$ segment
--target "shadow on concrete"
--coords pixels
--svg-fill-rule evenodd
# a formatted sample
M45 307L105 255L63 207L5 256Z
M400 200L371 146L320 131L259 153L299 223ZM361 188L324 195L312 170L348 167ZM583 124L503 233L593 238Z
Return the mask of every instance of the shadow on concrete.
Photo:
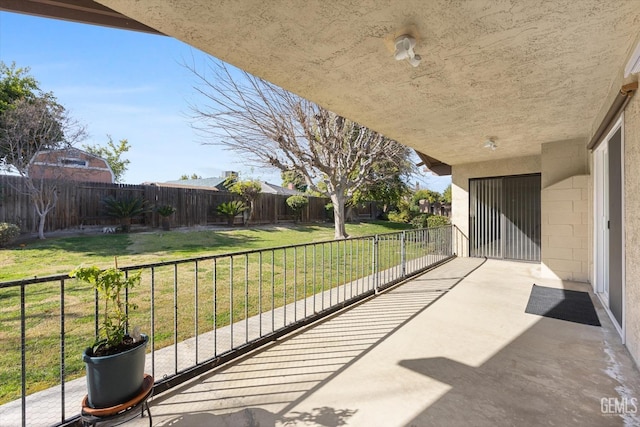
M274 345L217 371L202 376L194 383L184 385L155 398L152 407L165 421L167 416L173 416L175 423L161 425L199 425L194 418L184 421L184 417L204 416L203 412L229 415L208 415L205 425L222 425L252 426L252 417L263 417L260 426L271 425L272 416L281 425L313 425L335 427L348 424L346 420L356 413L354 409L344 408L318 407L309 412L294 412L295 407L320 389L371 351L439 299L484 263L484 259L452 260L457 279L435 290L415 279L406 284L393 288L363 304L357 304L310 327L293 334ZM187 409L189 415L175 417L185 405L198 409L198 415ZM242 408L266 408L273 412L267 412L263 409L244 412Z
M447 358L439 357L402 360L398 365L448 385L452 388L413 418L405 427L439 425L446 419L449 426L542 425L618 426L640 426L640 416L635 405L627 406L627 413L603 413L602 399L614 398L623 403L626 394L628 400L638 398L640 391L623 379L637 378L638 372L619 342L611 342L600 328L561 320L542 318L480 366L472 366ZM606 318L604 328L612 332L613 327ZM604 309L598 308L600 318L605 319Z
M277 416L266 410L259 408L248 408L232 413L218 415L210 413L190 413L181 415L156 425L159 426L191 427L196 426L219 427L275 427L277 420Z
M203 413L184 414L156 425L158 426L187 427L199 426L216 427L275 427L276 424L286 426L309 425L328 427L338 427L346 425L349 418L354 415L357 411L346 409L336 409L327 407L314 408L312 412L294 412L285 416L279 416L261 408L248 408L232 413L221 414Z

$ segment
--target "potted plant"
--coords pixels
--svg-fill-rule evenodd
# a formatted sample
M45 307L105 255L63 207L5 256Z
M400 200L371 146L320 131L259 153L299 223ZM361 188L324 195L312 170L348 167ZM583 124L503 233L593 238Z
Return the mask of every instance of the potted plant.
M168 231L170 230L170 221L169 217L176 212L176 208L171 205L162 205L157 207L156 206L156 211L161 217L161 225L163 230Z
M114 267L102 270L95 266L75 268L69 275L92 285L98 292L102 307L100 327L94 343L83 352L83 359L85 363L89 405L93 408L106 408L126 402L140 392L144 377L145 354L148 337L135 328L133 333L127 335L128 319L123 293L125 289L134 287L141 282L141 271L128 275L117 267L117 258ZM133 310L137 307L129 305Z
M130 229L132 218L142 215L148 211L147 203L144 199L136 197L117 199L111 196L107 196L103 201L107 215L116 218L120 220L120 227L122 231L128 233Z

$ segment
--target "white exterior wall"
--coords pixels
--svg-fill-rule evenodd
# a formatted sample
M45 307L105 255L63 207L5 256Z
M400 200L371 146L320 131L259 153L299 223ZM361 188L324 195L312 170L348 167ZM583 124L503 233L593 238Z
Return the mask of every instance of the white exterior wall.
M624 304L625 337L626 345L637 364L640 365L640 94L636 94L626 108L624 117L624 217L625 255L625 274L623 278L625 285L623 300Z

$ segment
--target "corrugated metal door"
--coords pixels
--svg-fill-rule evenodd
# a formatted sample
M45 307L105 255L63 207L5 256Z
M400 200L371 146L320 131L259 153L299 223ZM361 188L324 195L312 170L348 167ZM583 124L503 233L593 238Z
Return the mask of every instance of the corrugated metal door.
M540 174L518 176L475 179L470 180L470 256L532 261L540 261L541 209L540 197L541 193Z

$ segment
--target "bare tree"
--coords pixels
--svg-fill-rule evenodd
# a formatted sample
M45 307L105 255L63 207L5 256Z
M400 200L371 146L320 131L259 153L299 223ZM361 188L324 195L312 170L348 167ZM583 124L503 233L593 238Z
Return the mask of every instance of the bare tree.
M0 117L0 145L1 167L7 170L13 170L23 177L26 187L26 192L31 199L39 219L38 224L38 238L44 239L44 227L47 214L56 207L58 196L58 181L55 176L53 179L33 178L28 172L35 156L39 151L56 149L68 147L85 136L85 129L69 117L64 107L58 104L52 96L46 95L35 99L28 99L24 98L16 100Z
M353 193L371 182L371 169L377 162L386 161L396 162L403 161L408 151L404 146L374 131L333 113L314 103L243 71L231 69L221 61L211 60L208 73L200 72L193 66L187 66L196 76L198 84L195 88L207 100L205 105L192 107L197 122L194 126L212 139L211 144L223 146L262 166L269 166L284 171L292 171L303 177L309 188L329 197L333 203L336 238L346 238L345 223L345 203Z

